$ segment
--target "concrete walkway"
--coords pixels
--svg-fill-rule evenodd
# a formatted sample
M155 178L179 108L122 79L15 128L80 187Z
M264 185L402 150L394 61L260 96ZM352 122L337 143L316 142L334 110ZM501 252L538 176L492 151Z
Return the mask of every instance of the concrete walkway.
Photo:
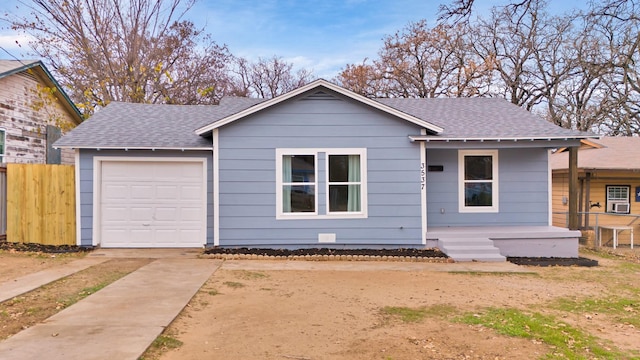
M90 267L104 262L109 259L103 258L92 258L86 257L81 259L75 260L63 265L57 266L34 273L12 280L0 283L0 303L10 299L36 289L42 286Z
M41 323L0 342L0 359L7 360L48 359L52 360L129 359L133 360L137 359L173 319L177 316L207 279L221 266L222 260L165 257L158 259L51 317Z

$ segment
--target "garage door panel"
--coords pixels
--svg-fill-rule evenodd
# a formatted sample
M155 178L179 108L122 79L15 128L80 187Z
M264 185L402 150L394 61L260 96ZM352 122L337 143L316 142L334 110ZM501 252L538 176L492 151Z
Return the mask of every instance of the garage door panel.
M193 208L183 207L181 210L180 217L180 221L185 222L196 222L200 221L201 213L199 208Z
M133 222L137 221L142 222L152 222L154 215L154 207L130 207L129 219Z
M149 200L153 200L155 196L154 191L154 187L150 185L143 184L139 185L130 185L130 199L135 200L142 200L140 201Z
M176 242L176 239L179 239L179 234L177 230L175 229L157 229L156 232L155 237L157 245L158 244L168 244Z
M176 200L180 199L180 186L176 185L158 185L155 190L156 192L156 198L160 200Z
M186 243L193 240L194 239L198 237L196 236L201 236L199 232L195 230L184 229L180 229L177 236L180 241L180 242L184 242Z
M184 179L192 181L197 182L201 179L201 171L202 173L201 167L196 164L192 163L190 164L181 164L180 166L180 170Z
M200 186L192 185L182 185L180 189L180 198L186 200L190 199L192 200L196 200L201 198L202 190L203 190L201 184Z
M124 243L128 236L128 231L124 229L109 229L104 231L102 237L103 235L102 241L107 242L111 244L119 244Z
M130 193L129 190L129 186L122 184L113 184L109 183L109 184L105 183L102 188L102 192L103 202L118 201L128 198Z
M154 220L160 222L160 221L165 222L173 222L178 223L180 219L179 217L180 213L179 209L172 207L169 208L165 207L157 207L155 213Z
M203 162L145 161L102 161L101 228L101 245L105 247L198 247L204 245L206 234L206 187L204 181Z
M128 239L127 237L128 242L133 245L144 246L149 246L153 239L153 230L149 227L144 227L140 226L142 227L130 229Z
M103 222L124 221L128 221L129 217L129 209L125 207L109 206L104 206L102 212Z

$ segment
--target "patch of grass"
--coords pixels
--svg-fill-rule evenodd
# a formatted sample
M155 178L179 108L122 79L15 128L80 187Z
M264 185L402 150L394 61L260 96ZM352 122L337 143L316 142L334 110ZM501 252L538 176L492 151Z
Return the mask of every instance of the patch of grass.
M37 313L41 311L42 309L40 307L36 307L34 308L29 308L26 310L26 314L32 315Z
M386 306L381 309L381 313L385 316L390 317L397 318L406 323L410 323L422 321L427 315L427 309L424 307L416 308L402 307Z
M102 289L113 282L115 280L109 279L92 286L84 288L77 293L67 297L58 300L58 304L63 308L69 307L74 304L92 294Z
M627 262L626 261L619 264L618 267L626 272L631 272L635 273L636 272L640 272L640 264L637 263Z
M566 298L559 299L551 306L557 309L573 313L599 313L611 315L620 323L626 323L631 324L636 327L640 327L640 299L634 298L628 298L610 297L608 298L602 298L598 299L590 298L579 300L574 300Z
M268 275L260 272L255 272L251 271L241 270L242 271L237 271L235 272L238 277L243 279L246 280L254 280L259 279L266 278L270 277Z
M183 342L171 336L165 334L161 334L156 338L142 356L139 357L138 360L147 360L156 359L160 357L163 353L169 350L176 349L183 345Z
M382 308L380 312L385 319L384 323L391 319L398 319L405 323L415 323L421 321L428 317L444 319L448 319L457 313L458 309L452 305L444 304L437 304L430 306L425 306L416 308L388 306Z
M598 256L602 258L609 259L620 259L620 257L614 254L608 252L602 251L596 250L598 249L587 248L581 247L579 250L580 255L593 255Z
M246 286L243 283L230 281L227 281L223 283L225 285L232 288L241 288Z
M466 324L479 325L493 329L498 333L508 336L539 340L552 347L553 352L544 357L550 359L572 359L576 360L583 359L615 359L628 358L627 354L610 346L605 346L598 342L598 339L553 317L535 313L525 313L517 309L506 309L490 308L478 314L466 314L455 320Z
M436 304L425 308L425 315L430 317L445 318L449 318L453 315L457 314L458 309L452 305L446 304Z
M218 295L221 293L216 289L210 289L212 290L208 290L207 293L208 294L212 296Z

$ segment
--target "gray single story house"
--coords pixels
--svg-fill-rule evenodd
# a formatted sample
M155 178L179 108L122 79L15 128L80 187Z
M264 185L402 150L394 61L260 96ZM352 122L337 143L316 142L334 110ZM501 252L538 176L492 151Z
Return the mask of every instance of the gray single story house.
M504 100L489 98L416 99L368 99L324 80L318 80L273 99L225 98L216 106L199 106L111 103L57 142L56 147L75 149L78 246L125 247L151 247L352 248L438 247L456 260L504 260L505 256L578 257L578 232L551 226L551 174L548 158L551 148L577 146L591 134L560 128Z

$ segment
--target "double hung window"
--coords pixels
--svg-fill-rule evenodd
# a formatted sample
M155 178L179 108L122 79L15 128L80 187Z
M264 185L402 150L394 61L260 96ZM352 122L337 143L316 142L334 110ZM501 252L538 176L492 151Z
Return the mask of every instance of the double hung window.
M498 212L498 154L497 150L459 150L459 212Z

